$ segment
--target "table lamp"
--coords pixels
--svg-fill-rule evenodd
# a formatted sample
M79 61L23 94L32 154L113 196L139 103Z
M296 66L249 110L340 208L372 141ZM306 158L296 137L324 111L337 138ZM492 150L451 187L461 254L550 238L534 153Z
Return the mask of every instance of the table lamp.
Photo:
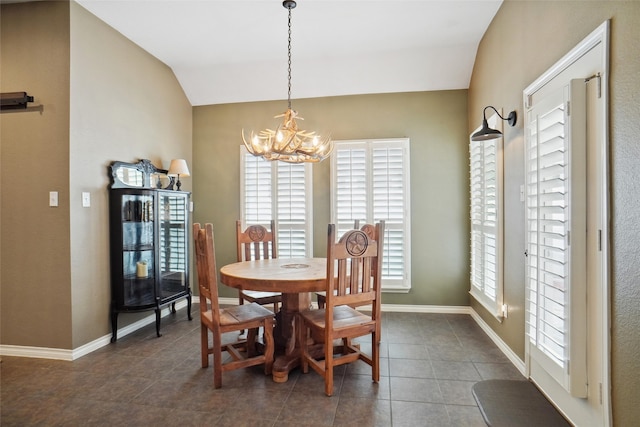
M180 176L190 176L189 170L185 159L172 159L170 165L168 172L168 176L177 176L176 186L178 191L180 191L181 185Z

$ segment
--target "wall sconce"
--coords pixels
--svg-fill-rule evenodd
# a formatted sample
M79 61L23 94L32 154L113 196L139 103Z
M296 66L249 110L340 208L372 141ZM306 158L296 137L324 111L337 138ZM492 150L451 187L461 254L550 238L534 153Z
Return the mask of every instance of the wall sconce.
M180 191L181 185L180 176L186 177L191 176L185 159L172 159L169 168L167 175L170 176L176 176L177 178L176 186L178 191Z
M507 122L511 127L515 126L517 119L517 115L515 110L510 112L507 118L502 117L498 111L492 106L486 106L483 111L483 117L482 128L471 136L471 141L483 141L495 139L500 137L504 134L498 130L489 128L486 116L486 110L489 108L493 109L500 119L509 121Z

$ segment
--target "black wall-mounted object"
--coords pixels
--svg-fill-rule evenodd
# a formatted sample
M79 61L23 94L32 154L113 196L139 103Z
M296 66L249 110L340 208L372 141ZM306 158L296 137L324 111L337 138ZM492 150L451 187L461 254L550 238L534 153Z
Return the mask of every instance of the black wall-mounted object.
M8 93L0 93L0 110L16 110L27 109L27 102L34 102L34 97L29 95L25 92L12 92Z
M501 115L495 107L491 106L488 106L483 109L483 117L482 128L471 136L471 141L483 141L492 140L503 136L501 131L495 129L489 128L488 123L486 116L486 110L490 108L494 110L498 117L503 120L508 122L511 127L514 127L517 121L517 114L515 110L510 112L506 118Z

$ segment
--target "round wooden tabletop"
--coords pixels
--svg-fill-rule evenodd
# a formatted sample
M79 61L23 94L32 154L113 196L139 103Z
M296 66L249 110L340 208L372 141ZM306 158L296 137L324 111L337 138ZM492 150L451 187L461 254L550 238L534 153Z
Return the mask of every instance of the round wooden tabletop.
M288 293L296 293L320 291L325 289L326 263L326 258L297 258L291 259L278 258L262 260L239 262L223 266L220 270L220 278L222 283L228 286L240 289Z

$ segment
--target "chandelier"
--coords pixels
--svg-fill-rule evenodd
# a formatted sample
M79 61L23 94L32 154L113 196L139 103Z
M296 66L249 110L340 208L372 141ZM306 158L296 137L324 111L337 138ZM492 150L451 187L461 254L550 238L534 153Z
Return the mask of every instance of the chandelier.
M333 142L330 137L323 137L312 131L299 130L296 120L304 120L291 106L291 10L296 7L296 2L292 0L284 0L283 5L288 11L288 109L283 113L275 116L274 118L283 118L282 122L275 130L269 129L262 130L257 133L252 132L248 142L242 129L242 138L245 146L252 155L259 156L271 161L278 160L290 163L317 162L324 160L331 152L333 148Z

